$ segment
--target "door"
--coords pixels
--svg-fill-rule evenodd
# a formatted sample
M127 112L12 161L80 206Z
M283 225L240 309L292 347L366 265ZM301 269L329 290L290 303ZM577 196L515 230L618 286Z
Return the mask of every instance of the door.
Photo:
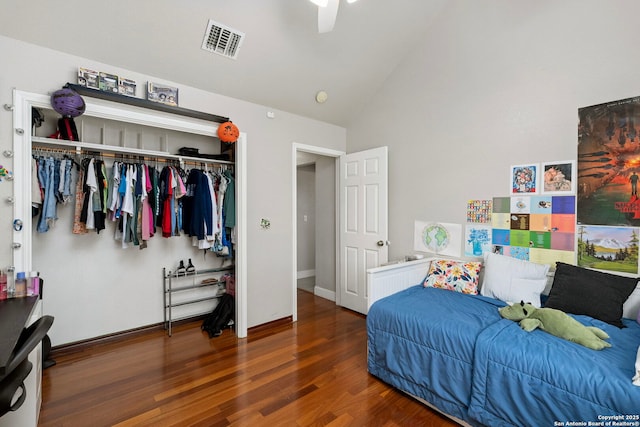
M341 156L339 184L340 192L340 275L339 305L364 314L367 314L366 270L380 265L388 261L388 151L387 146Z

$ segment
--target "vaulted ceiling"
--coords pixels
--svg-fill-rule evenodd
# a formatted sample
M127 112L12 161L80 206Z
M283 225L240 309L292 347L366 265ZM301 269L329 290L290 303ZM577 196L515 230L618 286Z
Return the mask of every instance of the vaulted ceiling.
M317 32L317 7L308 0L112 0L104 2L88 2L84 0L0 0L0 34L6 36L159 78L346 127L361 111L396 67L426 33L443 8L446 0L361 0L351 4L341 0L334 31L322 34ZM231 59L203 50L201 46L210 19L245 34L236 59ZM316 103L316 92L323 90L328 94L327 102Z

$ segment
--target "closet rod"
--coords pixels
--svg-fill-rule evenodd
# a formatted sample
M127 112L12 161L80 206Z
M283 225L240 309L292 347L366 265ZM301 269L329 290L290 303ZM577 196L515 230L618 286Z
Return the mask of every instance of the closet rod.
M83 149L92 151L121 153L127 155L132 155L147 156L159 158L172 159L182 163L186 161L193 162L211 164L233 165L236 163L229 161L219 160L188 156L174 155L167 152L115 146L75 141L70 141L57 139L38 137L32 137L32 142L35 143L63 147L69 147L75 150L75 154L81 154Z
M79 153L68 148L56 148L37 146L33 146L31 150L35 153L68 154L71 154L85 156L97 155L95 151L87 150L83 150ZM177 161L173 159L153 156L143 156L131 155L131 156L136 158L132 160L151 162L153 161L163 163L177 163ZM130 155L117 153L100 153L98 156L116 159L126 163L127 161L126 156ZM178 163L183 166L185 165L196 166L204 166L204 162L184 160ZM233 169L233 165L221 164L214 164L211 166L218 166L222 169L226 170L228 168ZM210 165L212 163L206 163Z

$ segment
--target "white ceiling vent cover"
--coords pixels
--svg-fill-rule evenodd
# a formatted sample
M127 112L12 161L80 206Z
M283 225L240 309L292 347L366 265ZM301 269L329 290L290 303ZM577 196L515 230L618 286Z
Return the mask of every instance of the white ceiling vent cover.
M209 20L202 44L202 49L233 59L236 59L243 40L244 40L245 34L229 27L216 22L212 20Z

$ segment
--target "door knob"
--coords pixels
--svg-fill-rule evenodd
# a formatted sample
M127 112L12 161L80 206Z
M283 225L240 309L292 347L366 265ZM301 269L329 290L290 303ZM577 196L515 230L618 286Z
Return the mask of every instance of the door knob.
M380 240L377 242L377 246L381 247L385 245L385 243L388 247L390 244L390 243L387 239L387 241Z

